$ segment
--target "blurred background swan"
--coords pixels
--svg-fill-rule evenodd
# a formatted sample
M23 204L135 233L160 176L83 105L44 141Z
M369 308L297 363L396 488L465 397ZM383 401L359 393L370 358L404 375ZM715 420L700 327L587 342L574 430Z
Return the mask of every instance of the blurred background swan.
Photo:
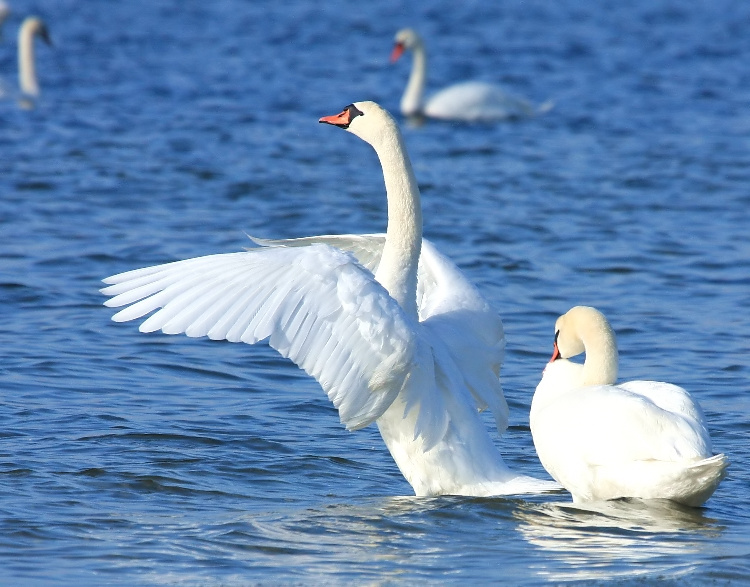
M34 38L38 37L50 46L51 40L45 23L37 17L31 16L24 20L19 31L18 45L19 86L23 98L37 99L40 93L39 85L36 73Z
M392 63L398 60L406 50L411 50L413 54L412 68L406 88L400 102L400 109L403 116L414 117L421 116L438 119L470 122L525 118L550 110L552 103L548 102L536 108L527 100L507 93L497 85L479 81L469 81L447 86L425 101L424 96L427 73L427 60L425 47L422 39L416 31L409 27L398 31L395 37L395 43L391 56Z
M2 27L5 20L7 19L11 12L9 5L3 0L0 0L0 41L3 37Z
M23 21L18 34L18 89L17 93L7 82L0 83L0 98L17 98L21 106L25 108L31 108L40 95L40 88L36 72L35 53L35 38L39 38L49 45L52 44L46 24L39 18L35 16L29 16ZM0 4L0 24L7 14L2 15L3 8Z

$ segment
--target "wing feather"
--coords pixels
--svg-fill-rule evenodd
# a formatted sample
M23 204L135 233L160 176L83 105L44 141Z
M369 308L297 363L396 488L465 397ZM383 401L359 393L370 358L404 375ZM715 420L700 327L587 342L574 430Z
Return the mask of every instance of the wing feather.
M479 410L490 408L500 434L507 428L509 412L499 378L499 373L504 357L505 342L502 321L477 290L465 277L456 265L438 251L430 241L423 239L418 271L418 284L417 299L420 321L433 341L442 341L463 379L463 384L471 393ZM329 235L292 239L268 240L249 237L261 247L305 247L317 243L323 243L352 253L360 263L374 273L379 265L385 238L383 234L362 235Z
M102 293L114 296L105 303L110 307L125 307L112 317L117 321L135 320L153 312L140 326L140 330L199 336L252 343L268 338L271 346L296 363L319 381L348 429L358 429L371 423L385 411L402 388L412 367L416 334L402 310L368 271L349 254L324 244L296 248L268 247L240 253L207 256L123 273L106 279Z

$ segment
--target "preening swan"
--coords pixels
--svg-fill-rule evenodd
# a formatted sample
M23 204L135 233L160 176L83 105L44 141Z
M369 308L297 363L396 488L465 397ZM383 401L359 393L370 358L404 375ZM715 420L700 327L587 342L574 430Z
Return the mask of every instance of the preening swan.
M501 433L507 425L508 409L498 378L504 350L504 335L500 318L454 265L423 238L419 189L399 130L393 118L374 102L358 102L347 107L340 114L321 118L320 122L344 128L370 144L380 159L389 209L386 235L319 236L293 240L255 241L262 246L245 252L213 255L132 271L106 279L107 307L129 306L112 317L116 322L136 319L158 309L139 329L252 343L268 338L270 345L317 379L339 412L342 423L352 431L376 422L390 453L417 495L461 494L479 496L536 492L560 488L557 484L513 473L504 463L480 417L479 409L491 408Z
M710 497L726 474L728 461L724 454L713 456L711 442L702 411L686 390L673 384L651 381L634 381L617 384L618 356L615 335L606 318L595 308L579 306L573 308L556 321L553 355L535 392L531 406L530 423L535 447L545 469L571 493L575 502L631 497L648 499L663 498L691 506L700 506ZM586 357L582 365L567 360L585 351Z
M426 82L427 60L424 44L420 36L411 28L399 30L395 37L395 43L391 56L391 62L397 61L406 50L411 50L413 54L412 70L400 104L401 113L406 116L424 116L437 119L467 121L487 121L526 117L534 115L537 110L528 101L508 94L496 85L477 81L459 83L448 87L435 94L428 100L424 101L424 93ZM538 111L546 111L552 106L549 102L540 107Z
M18 52L19 84L21 92L25 97L32 98L37 98L40 93L36 72L34 49L34 38L37 36L50 46L51 42L47 28L43 21L36 17L27 17L23 22L19 31L18 42Z

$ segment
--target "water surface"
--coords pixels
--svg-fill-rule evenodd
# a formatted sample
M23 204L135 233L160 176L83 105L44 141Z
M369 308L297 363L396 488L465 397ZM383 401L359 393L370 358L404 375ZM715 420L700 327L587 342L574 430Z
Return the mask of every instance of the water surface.
M725 0L690 3L639 1L617 6L564 2L437 3L410 9L399 3L303 2L62 2L16 2L0 48L0 71L11 86L16 78L13 39L22 15L37 10L49 25L55 47L37 47L43 97L35 110L22 110L9 98L0 104L0 582L7 584L171 584L497 582L528 584L593 581L749 582L750 576L748 334L750 330L750 191L750 37L750 6ZM414 498L373 427L348 434L317 384L269 348L139 333L134 324L113 324L98 292L101 278L128 269L245 247L247 233L268 238L383 231L386 215L381 172L369 146L316 120L355 100L373 99L396 111L409 63L387 64L394 32L405 24L420 29L429 47L431 89L464 79L490 80L537 103L554 99L555 109L533 120L493 125L404 124L404 133L423 194L426 236L459 264L504 318L508 347L502 378L511 409L511 428L497 443L513 469L544 477L527 427L531 395L551 351L554 318L576 304L595 305L608 315L620 339L621 377L672 381L693 391L707 415L716 450L730 455L730 474L704 508L695 510L659 503L622 502L575 508L566 493L522 498Z

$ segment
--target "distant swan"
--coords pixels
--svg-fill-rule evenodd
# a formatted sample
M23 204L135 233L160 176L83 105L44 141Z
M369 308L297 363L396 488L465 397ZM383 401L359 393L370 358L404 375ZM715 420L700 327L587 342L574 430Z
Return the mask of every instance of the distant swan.
M0 39L2 39L2 26L6 19L7 19L11 12L9 5L3 0L0 0Z
M595 308L577 306L556 321L554 352L533 397L530 416L531 432L538 455L545 469L571 493L575 502L631 497L648 499L663 498L691 506L700 506L710 497L724 477L728 461L724 454L714 456L703 413L698 405L684 389L673 384L651 381L633 381L616 385L618 358L615 335L605 317ZM586 355L583 365L566 360L585 351Z
M50 46L51 42L47 28L43 21L36 17L27 17L23 22L18 34L18 53L19 83L20 89L23 95L30 98L37 98L40 93L39 85L36 74L34 47L34 37L37 36Z
M406 28L399 31L395 37L395 43L391 56L391 62L396 62L407 49L413 51L413 62L410 76L400 104L401 113L405 116L424 116L437 119L465 121L487 121L528 117L551 108L551 103L546 103L537 110L532 104L525 100L508 94L496 85L478 81L464 82L450 86L433 95L428 101L423 100L426 81L426 53L422 39L413 29Z
M340 114L321 118L320 122L344 128L369 143L375 150L382 166L388 203L388 222L386 235L319 236L293 240L255 241L264 246L246 252L211 255L128 272L103 280L110 285L101 292L115 297L105 302L109 307L129 306L112 317L116 322L137 319L161 307L139 327L144 332L180 333L252 344L268 337L270 345L317 379L338 411L345 428L355 430L376 422L383 438L399 468L418 496L449 494L481 496L537 492L560 488L557 484L513 473L506 465L481 420L479 409L491 408L500 433L507 427L508 409L498 378L504 350L502 321L457 267L422 237L422 219L419 189L398 127L391 116L374 102L359 102L346 107Z

